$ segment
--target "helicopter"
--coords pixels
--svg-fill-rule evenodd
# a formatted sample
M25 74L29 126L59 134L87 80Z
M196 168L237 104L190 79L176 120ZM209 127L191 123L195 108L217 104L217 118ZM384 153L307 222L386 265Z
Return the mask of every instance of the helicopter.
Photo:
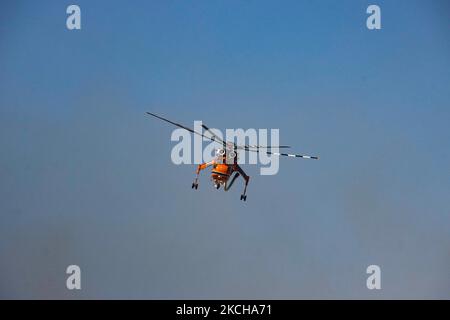
M199 185L198 182L200 172L208 167L212 167L211 174L211 179L215 188L218 189L222 186L224 191L228 191L232 186L236 179L241 175L244 180L244 190L240 197L240 200L246 201L247 197L247 188L250 178L238 164L238 156L237 151L241 150L249 152L264 152L270 155L292 157L318 160L320 157L306 155L282 153L267 151L271 149L290 148L290 146L283 145L279 146L243 145L238 145L233 142L227 142L215 135L206 125L202 124L202 128L210 135L207 136L190 128L150 112L145 113L149 115L169 123L197 135L215 142L222 146L216 150L216 155L211 161L199 164L196 170L196 175L191 186L192 189L197 190Z

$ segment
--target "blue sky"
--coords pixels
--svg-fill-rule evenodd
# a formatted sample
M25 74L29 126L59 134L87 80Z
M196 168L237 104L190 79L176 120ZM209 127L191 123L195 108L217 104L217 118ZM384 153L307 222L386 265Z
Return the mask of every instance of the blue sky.
M68 1L3 1L0 12L0 253L0 296L4 298L441 298L450 298L449 173L450 64L449 7L447 1L134 1L77 1L82 13L82 30L68 31L65 24ZM246 203L239 202L240 184L227 193L215 191L205 173L196 192L190 189L195 166L174 166L170 159L172 127L143 115L150 110L190 126L196 119L216 128L280 128L281 143L292 145L295 152L320 155L320 161L282 158L277 176L259 176L257 165L244 167L252 177ZM65 267L77 263L82 268L82 291L70 293L65 287ZM382 268L382 291L367 291L365 268L372 263ZM370 31L365 27L367 5L374 3L382 8L382 30Z

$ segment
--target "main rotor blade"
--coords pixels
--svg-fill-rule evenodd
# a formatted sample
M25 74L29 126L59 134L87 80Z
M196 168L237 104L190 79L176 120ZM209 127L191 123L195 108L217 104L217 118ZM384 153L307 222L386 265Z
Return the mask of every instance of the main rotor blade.
M290 146L270 146L250 145L241 146L237 145L233 142L228 142L229 143L233 145L235 149L237 149L254 148L261 149L282 148L290 148ZM204 124L202 124L203 129L209 133L210 133L212 137L216 139L216 141L220 141L223 145L225 148L227 145L227 143L218 137Z
M244 146L237 146L237 148L244 149L248 149L252 148L253 149L270 149L279 148L277 149L284 148L291 148L291 146L284 145L278 146L274 146L268 145L270 146L251 145L246 145Z
M317 160L320 158L316 156L303 155L295 154L281 153L266 151L253 150L249 149L245 149L245 151L255 152L259 153L260 152L264 152L268 154L271 154L279 156L295 157L307 159L313 159Z
M215 136L211 137L206 136L203 134L193 130L193 129L190 128L182 125L178 123L172 121L157 115L150 112L145 112L148 114L159 119L167 122L174 125L186 130L194 134L196 134L203 137L208 139L222 144L222 142L215 139L216 138Z
M202 124L202 127L213 136L209 137L190 128L185 126L162 117L150 112L146 112L147 114L169 123L176 126L186 130L192 133L221 144L226 148L226 142L214 135L211 131L207 126ZM285 148L290 148L290 146L261 146L255 145L247 146L249 145L241 146L237 146L233 143L236 149L240 149L251 152L255 152L259 153L260 151L259 149ZM315 156L301 155L295 154L279 153L267 151L261 151L270 154L281 156L296 157L308 159L320 159Z

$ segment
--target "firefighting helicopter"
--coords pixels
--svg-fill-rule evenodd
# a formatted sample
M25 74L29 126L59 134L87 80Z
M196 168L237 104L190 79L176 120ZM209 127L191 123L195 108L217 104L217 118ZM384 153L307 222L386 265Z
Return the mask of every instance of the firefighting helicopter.
M247 197L246 192L250 178L238 164L238 156L237 151L241 150L249 152L264 152L271 155L293 157L318 160L318 156L313 156L273 152L265 150L284 148L291 148L285 145L277 146L245 145L237 145L233 142L227 142L216 136L206 125L202 124L202 128L210 135L207 136L190 128L162 117L150 112L146 112L147 114L193 133L222 145L216 151L216 157L211 161L197 165L196 175L191 187L193 189L198 189L198 181L200 172L208 167L212 166L211 177L214 187L218 189L223 186L224 191L228 191L239 176L242 176L245 182L244 190L240 197L240 200L246 201Z

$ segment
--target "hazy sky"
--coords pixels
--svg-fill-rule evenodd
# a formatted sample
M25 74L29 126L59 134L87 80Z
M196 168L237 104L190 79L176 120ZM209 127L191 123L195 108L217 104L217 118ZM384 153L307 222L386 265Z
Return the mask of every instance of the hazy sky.
M450 298L450 6L448 1L78 1L1 1L0 11L0 298ZM214 190L206 172L202 175L198 191L191 190L195 165L174 166L170 160L172 126L144 115L150 110L190 126L198 119L215 128L280 128L281 143L292 145L294 152L319 155L320 161L282 158L277 176L259 176L259 166L249 165L243 167L251 176L247 202L240 202L241 180L228 192ZM366 27L366 6L375 3L382 8L382 30L370 32ZM72 263L82 267L82 291L66 290L66 267ZM66 30L66 6L75 3L81 7L82 30ZM381 266L382 290L366 289L366 267L372 264Z

